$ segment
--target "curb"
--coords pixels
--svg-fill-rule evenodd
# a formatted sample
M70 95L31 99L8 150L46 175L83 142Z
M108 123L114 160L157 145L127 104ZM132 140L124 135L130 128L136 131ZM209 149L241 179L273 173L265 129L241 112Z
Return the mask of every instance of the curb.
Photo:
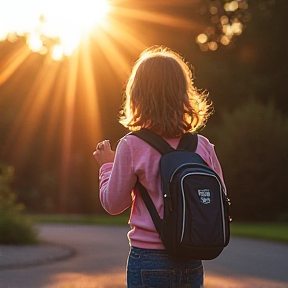
M38 245L0 245L0 271L10 269L25 268L23 267L48 264L53 262L67 259L72 257L77 253L72 248L61 245L54 244L48 243L42 243Z

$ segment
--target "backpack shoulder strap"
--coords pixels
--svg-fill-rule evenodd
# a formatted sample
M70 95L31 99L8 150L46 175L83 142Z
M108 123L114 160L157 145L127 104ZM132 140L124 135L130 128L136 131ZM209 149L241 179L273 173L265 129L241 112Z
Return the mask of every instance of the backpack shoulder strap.
M131 133L130 134L130 135L134 135L138 137L143 140L149 144L154 148L161 154L163 155L174 150L162 137L155 133L150 130L146 129L140 129L142 130L135 131Z
M139 178L136 183L136 187L144 202L151 217L157 231L160 234L162 230L162 220L159 215L153 202L146 188L140 183Z
M196 149L198 144L198 137L196 133L185 133L180 140L179 144L177 148L177 150L184 150L190 152L195 152Z
M154 148L161 154L163 155L174 150L162 137L148 129L140 129L142 130L135 131L131 133L130 134L130 135L134 135L138 137L146 142ZM196 133L185 133L180 140L177 150L183 150L191 152L195 152L196 149L198 144L198 137Z

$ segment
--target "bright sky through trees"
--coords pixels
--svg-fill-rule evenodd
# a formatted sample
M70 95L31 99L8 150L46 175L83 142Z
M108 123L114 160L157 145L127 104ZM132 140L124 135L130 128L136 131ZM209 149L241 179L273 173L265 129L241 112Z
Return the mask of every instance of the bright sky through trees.
M60 0L0 0L0 42L7 39L11 42L16 41L18 37L26 37L27 44L32 51L42 54L46 54L50 52L53 59L60 60L65 55L71 55L73 51L77 48L81 41L83 34L88 33L97 25L105 25L105 17L111 8L106 0L69 0L71 1Z

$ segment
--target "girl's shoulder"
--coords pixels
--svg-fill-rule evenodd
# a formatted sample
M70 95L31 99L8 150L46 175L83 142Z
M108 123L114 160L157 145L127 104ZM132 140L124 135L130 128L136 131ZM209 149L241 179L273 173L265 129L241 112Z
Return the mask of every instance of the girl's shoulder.
M201 143L208 146L214 146L207 137L204 136L200 134L196 134L198 135L198 144L199 142Z
M135 149L135 148L139 150L139 149L143 148L147 148L149 145L138 137L130 133L128 133L121 138L120 139L118 143L118 146L127 146L131 149Z
M206 153L210 154L214 152L214 144L212 144L208 138L202 135L198 134L198 143L197 147L196 152L200 152L200 154L205 153Z
M131 144L137 142L135 143L140 142L141 142L141 139L138 137L134 135L131 132L126 134L121 138L120 137L119 143L124 142L128 144Z

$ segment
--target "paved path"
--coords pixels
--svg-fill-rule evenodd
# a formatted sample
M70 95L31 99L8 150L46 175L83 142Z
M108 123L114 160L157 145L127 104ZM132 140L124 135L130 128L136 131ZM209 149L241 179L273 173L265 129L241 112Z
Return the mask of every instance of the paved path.
M41 225L39 229L40 235L47 243L38 247L10 247L0 246L0 288L125 288L125 267L128 250L128 245L126 237L128 227L61 225ZM206 274L205 281L205 288L288 288L288 245L284 245L262 241L257 241L238 238L233 238L229 245L217 259L204 262Z

